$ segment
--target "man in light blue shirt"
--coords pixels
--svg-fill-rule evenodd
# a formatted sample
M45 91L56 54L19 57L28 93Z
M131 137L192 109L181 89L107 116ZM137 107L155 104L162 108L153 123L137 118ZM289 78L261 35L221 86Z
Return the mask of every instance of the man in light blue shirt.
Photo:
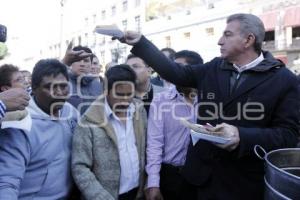
M32 80L33 97L30 101L27 109L30 114L25 119L16 122L8 121L3 121L0 136L0 199L6 199L13 200L18 199L22 200L33 199L44 200L67 199L72 186L72 181L70 169L71 149L71 141L73 132L77 119L77 110L69 104L65 102L69 92L67 68L63 64L58 61L53 59L42 60L37 63L33 71Z

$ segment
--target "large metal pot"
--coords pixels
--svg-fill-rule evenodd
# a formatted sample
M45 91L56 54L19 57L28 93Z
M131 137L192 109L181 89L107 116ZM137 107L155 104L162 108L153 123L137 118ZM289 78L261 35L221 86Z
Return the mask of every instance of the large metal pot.
M266 191L269 191L270 187L268 185L277 192L285 197L292 199L300 199L300 148L294 148L280 149L272 151L267 153L261 146L257 145L253 148L257 156L265 161L265 175Z
M265 188L264 199L267 200L291 200L291 199L282 194L278 191L273 188L266 180L264 177L265 184Z

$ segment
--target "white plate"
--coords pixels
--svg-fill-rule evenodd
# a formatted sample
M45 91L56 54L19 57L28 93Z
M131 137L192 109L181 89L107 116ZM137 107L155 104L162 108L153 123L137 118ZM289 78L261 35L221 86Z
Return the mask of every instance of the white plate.
M221 144L225 144L229 142L231 140L228 138L222 137L206 134L198 132L194 132L196 131L191 130L191 134L193 145L195 145L199 140L200 139L201 139L212 142Z

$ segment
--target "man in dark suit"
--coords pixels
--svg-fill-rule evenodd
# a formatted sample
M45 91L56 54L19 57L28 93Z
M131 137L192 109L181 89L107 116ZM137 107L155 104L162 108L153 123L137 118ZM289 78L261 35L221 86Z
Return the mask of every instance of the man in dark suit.
M236 14L228 17L226 27L218 43L220 45L221 57L218 57L203 65L187 66L183 67L169 60L149 41L139 33L127 31L121 40L133 46L132 53L142 58L151 66L165 79L177 85L197 88L199 105L198 112L198 123L204 124L209 123L213 126L209 130L221 132L230 138L230 142L223 144L217 144L200 139L196 144L189 147L186 162L182 172L189 186L190 191L184 199L262 199L264 185L263 178L264 170L263 161L258 159L253 152L253 147L258 144L269 150L296 146L299 121L299 106L297 84L297 77L288 70L283 63L277 60L268 52L262 51L261 47L265 33L264 25L259 18L251 14Z

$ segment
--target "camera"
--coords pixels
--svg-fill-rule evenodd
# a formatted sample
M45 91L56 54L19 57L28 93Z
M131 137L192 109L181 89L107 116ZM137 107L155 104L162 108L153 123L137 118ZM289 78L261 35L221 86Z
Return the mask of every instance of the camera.
M3 42L3 44L6 40L7 34L7 30L6 26L0 24L0 42Z

